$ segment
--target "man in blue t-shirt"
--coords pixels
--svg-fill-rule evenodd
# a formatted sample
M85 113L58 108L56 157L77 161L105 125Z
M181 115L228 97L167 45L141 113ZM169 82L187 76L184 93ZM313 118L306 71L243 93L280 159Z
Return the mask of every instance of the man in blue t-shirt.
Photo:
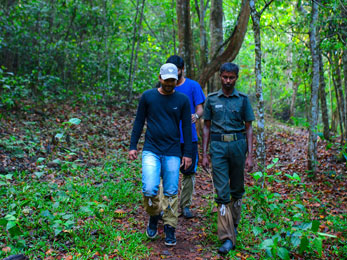
M178 69L178 79L177 84L175 90L179 92L183 93L187 95L190 101L190 105L192 113L191 117L192 125L192 146L193 144L192 165L186 170L181 167L181 171L183 174L181 190L180 205L182 213L185 218L190 218L195 217L190 210L190 207L192 203L192 197L194 189L195 179L195 174L197 169L198 161L198 138L195 124L203 114L203 104L206 98L198 82L195 81L188 78L184 77L184 61L179 55L173 55L168 58L166 62L171 63L176 65ZM184 146L184 142L182 134L182 128L180 125L181 137L181 145L183 150Z

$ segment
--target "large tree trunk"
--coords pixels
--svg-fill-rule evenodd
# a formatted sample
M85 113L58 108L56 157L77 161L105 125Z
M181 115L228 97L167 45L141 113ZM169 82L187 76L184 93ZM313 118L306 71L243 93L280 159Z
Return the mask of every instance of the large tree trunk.
M247 30L248 23L250 14L249 0L242 0L242 6L238 18L236 25L233 32L231 36L227 41L228 45L227 47L223 52L223 53L212 59L210 62L200 74L199 79L199 83L203 89L208 80L215 72L219 70L220 66L225 62L234 60L240 49L244 39L245 34Z
M206 66L208 59L208 51L207 34L205 24L205 18L206 12L209 2L209 0L207 0L206 4L205 6L204 0L200 0L200 7L198 1L199 0L195 0L195 5L199 20L200 42L200 71Z
M193 68L192 49L192 35L190 17L190 1L182 0L176 0L176 8L178 27L179 50L180 56L184 59L185 65L185 75L189 78L194 78Z
M223 0L211 0L210 23L210 37L211 41L210 54L210 60L212 60L214 56L220 55L223 51ZM208 93L216 91L220 89L221 85L218 71L212 75L210 79L207 90Z
M316 26L318 19L318 0L312 0L312 7L310 27L310 45L312 61L312 74L311 97L311 103L309 121L309 133L308 156L308 169L313 172L316 172L317 162L317 133L318 111L318 101L319 79L319 59L317 39L317 26Z
M320 74L319 87L319 94L321 105L322 118L323 126L323 135L326 140L330 140L329 127L329 118L327 105L326 98L326 91L325 93L326 86L324 76L324 69L321 51L318 48L319 54L319 70Z

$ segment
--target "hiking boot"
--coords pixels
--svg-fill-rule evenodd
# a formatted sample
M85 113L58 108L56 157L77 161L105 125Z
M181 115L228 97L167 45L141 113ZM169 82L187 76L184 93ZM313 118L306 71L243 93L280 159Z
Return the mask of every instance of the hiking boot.
M159 215L155 215L157 216L150 216L149 223L146 230L146 234L148 238L153 239L156 237L157 233L157 227L159 219Z
M232 242L231 240L227 239L226 239L223 245L219 248L218 253L222 254L226 254L231 250L235 248L235 247Z
M182 210L182 212L183 216L187 219L193 218L194 216L188 207L184 207Z
M173 246L176 245L175 228L167 224L165 226L164 224L165 240L165 245L169 246Z

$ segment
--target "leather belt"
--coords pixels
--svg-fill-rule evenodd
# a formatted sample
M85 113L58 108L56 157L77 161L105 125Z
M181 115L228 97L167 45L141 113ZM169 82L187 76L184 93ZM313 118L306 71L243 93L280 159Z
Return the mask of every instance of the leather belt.
M211 140L214 141L218 141L229 142L236 141L242 139L246 139L246 135L244 133L240 132L236 133L226 134L211 134Z

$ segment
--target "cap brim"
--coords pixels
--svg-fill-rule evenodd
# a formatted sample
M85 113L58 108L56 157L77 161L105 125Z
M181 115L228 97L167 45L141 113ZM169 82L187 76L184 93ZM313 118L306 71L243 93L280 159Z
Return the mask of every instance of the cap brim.
M161 75L161 77L163 80L170 79L170 78L178 80L178 76L175 74L164 74L166 75Z

